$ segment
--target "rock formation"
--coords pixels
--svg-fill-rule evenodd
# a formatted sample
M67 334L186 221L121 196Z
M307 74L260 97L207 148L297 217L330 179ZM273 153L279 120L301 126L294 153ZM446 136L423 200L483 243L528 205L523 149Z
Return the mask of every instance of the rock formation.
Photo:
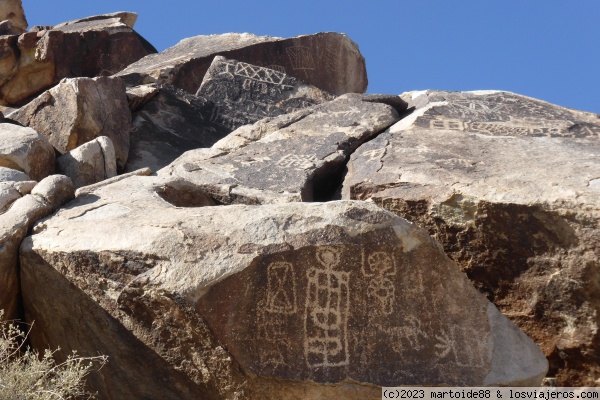
M540 345L550 360L551 374L557 376L559 385L595 385L600 370L597 314L600 310L597 300L600 296L596 283L600 257L600 158L600 119L597 115L570 110L526 97L504 92L453 93L449 92L414 92L403 96L415 109L412 114L354 152L348 166L349 172L344 183L343 199L371 199L377 204L428 229L431 235L442 243L448 255L458 262L478 288L482 291Z
M90 376L89 387L103 399L263 399L381 398L380 386L413 385L597 385L600 381L600 349L598 340L600 233L600 117L506 92L410 92L402 95L366 94L366 64L356 45L345 35L330 32L285 39L234 33L189 38L158 54L133 28L138 14L120 11L26 30L17 0L0 6L0 78L0 305L10 317L35 323L29 339L37 350L61 347L56 356L107 354L110 363Z

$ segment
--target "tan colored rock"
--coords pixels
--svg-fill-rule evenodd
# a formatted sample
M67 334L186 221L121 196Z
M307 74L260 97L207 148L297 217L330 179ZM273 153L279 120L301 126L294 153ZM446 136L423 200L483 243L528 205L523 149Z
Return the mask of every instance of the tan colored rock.
M19 36L6 36L0 38L0 105L20 104L44 90L56 84L63 78L76 77L86 77L113 74L146 55L157 51L152 46L116 16L113 18L81 21L57 27L43 27Z
M533 99L506 92L485 92L459 93L430 91L409 93L403 96L416 108L412 114L357 150L351 157L343 192L344 199L371 199L379 205L424 227L442 243L447 254L460 264L471 280L510 318L537 342L551 362L549 376L559 386L595 386L600 375L597 316L600 312L600 290L597 284L600 268L600 121L599 115L571 110Z
M135 111L139 110L142 106L152 99L155 95L159 93L159 90L157 86L153 84L146 85L141 85L133 87L128 87L126 90L127 96L129 103L129 107L131 111Z
M0 213L0 280L1 284L0 297L0 309L4 310L6 319L18 318L20 299L20 294L18 264L18 249L30 226L36 221L46 216L74 197L74 189L69 179L61 175L53 175L45 178L28 194L16 199L5 212Z
M41 135L33 129L7 123L0 123L0 167L4 167L18 170L27 174L34 180L40 180L54 172L55 154L53 148L45 137Z
M388 127L399 119L398 112L387 104L363 101L363 95L347 94L325 103L272 119L269 123L259 122L256 127L242 129L243 133L236 131L230 134L235 137L233 145L226 137L210 151L202 149L189 151L159 172L161 176L177 176L201 186L222 204L242 203L247 204L259 204L304 201L326 201L335 196L347 158L354 149ZM227 147L233 150L219 150Z
M126 25L130 28L133 28L138 17L138 14L134 12L127 12L123 11L119 12L92 16L70 21L65 22L54 26L53 29L57 29L68 26L73 25L80 24L86 22L91 22L95 21L117 19L121 22Z
M53 146L62 154L70 151L100 136L108 136L114 144L117 163L121 168L126 164L129 148L129 132L131 128L131 114L128 107L128 102L123 82L119 78L105 77L97 78L78 78L66 79L16 111L6 116L8 118L35 129L44 135Z
M21 0L3 0L0 4L0 21L5 20L9 20L12 24L13 29L15 29L20 33L24 33L27 29L28 25L25 14L23 9Z
M71 178L75 189L88 185L116 176L117 172L115 152L111 139L105 136L101 136L91 141L86 143L63 155L57 159L57 165L59 172Z
M304 81L318 88L337 95L352 92L364 92L367 87L367 78L365 62L356 44L343 34L328 32L285 39L283 38L232 33L218 35L200 36L184 39L176 45L158 54L148 56L132 64L117 74L125 79L130 87L146 83L168 83L192 93L196 93L214 57L220 55L247 63L276 70Z
M204 206L197 200L208 196L186 181L136 176L103 186L76 199L52 217L39 223L20 248L24 307L28 321L37 321L30 336L35 347L60 347L63 356L76 348L82 355L105 354L112 361L89 377L93 389L104 399L141 398L184 399L344 398L349 399L379 398L381 385L537 385L546 372L547 363L538 348L475 289L424 230L367 202L296 203L262 206Z

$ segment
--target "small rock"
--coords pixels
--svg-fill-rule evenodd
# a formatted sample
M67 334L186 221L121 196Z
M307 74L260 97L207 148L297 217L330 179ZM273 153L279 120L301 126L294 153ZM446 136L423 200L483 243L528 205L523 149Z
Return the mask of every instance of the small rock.
M27 29L28 25L22 5L22 0L3 0L0 4L0 21L9 20L11 24L11 28L18 34L25 32Z
M114 147L109 137L101 136L76 148L58 158L57 163L59 172L71 178L75 189L88 185L116 176L117 172Z

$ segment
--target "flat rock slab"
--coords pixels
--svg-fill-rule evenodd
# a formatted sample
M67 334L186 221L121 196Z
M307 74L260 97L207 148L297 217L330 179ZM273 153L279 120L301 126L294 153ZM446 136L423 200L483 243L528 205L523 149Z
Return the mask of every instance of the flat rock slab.
M125 171L129 172L142 168L149 168L156 171L168 165L185 152L193 149L209 147L232 131L230 128L218 122L216 118L216 106L211 102L203 98L192 95L171 85L163 85L158 89L158 94L152 94L151 100L139 100L142 102L147 101L138 111L133 114L133 127L130 137L131 141L128 161Z
M415 109L413 113L373 140L360 147L351 157L343 190L344 199L371 199L381 206L427 228L444 246L447 253L460 264L479 289L538 343L550 360L550 377L557 377L556 385L567 386L595 385L594 377L600 373L596 360L600 353L596 339L599 290L597 284L600 254L600 119L598 115L571 110L515 94L502 92L453 93L449 92L414 92L403 96Z
M11 168L22 172L28 175L34 180L40 180L54 172L55 155L54 150L46 138L33 129L12 124L6 123L0 123L0 167Z
M255 132L249 127L243 129L245 142L229 151L216 148L209 150L198 150L187 152L158 174L177 176L201 186L219 202L226 204L236 203L257 204L328 199L336 189L336 176L340 174L350 153L362 143L388 127L399 119L397 111L385 104L362 101L361 95L345 95L331 101L270 120L269 127L282 127L273 131L260 122ZM231 134L237 143L240 138L237 131ZM272 122L279 119L285 123Z
M185 39L176 45L158 54L145 57L117 74L122 77L132 86L151 82L172 84L191 93L196 93L214 57L219 55L262 67L267 67L297 78L328 92L338 95L350 92L364 92L367 87L367 78L365 62L356 44L343 34L329 32L302 36L287 39L273 37L231 33L219 35L199 36Z
M315 204L299 203L262 206L206 206L175 203L186 196L197 200L203 193L186 181L134 176L99 188L79 197L49 219L39 222L20 248L24 306L28 321L37 321L30 337L35 347L60 347L63 355L76 348L80 354L106 354L112 361L88 379L102 398L158 397L167 399L278 398L380 398L380 385L539 385L548 364L538 348L477 291L425 231L368 202L344 201Z
M333 100L334 96L302 81L277 70L261 67L217 56L211 64L196 94L214 103L216 107L212 116L214 120L233 130L267 117L274 117L328 101Z
M108 19L86 20L26 33L19 36L0 36L0 104L5 105L20 104L35 95L59 82L62 78L108 75L115 73L143 57L156 51L149 43L122 21L121 17L116 16Z
M73 78L65 79L56 86L45 92L26 105L6 116L7 118L33 128L45 136L55 149L64 154L100 136L108 136L114 144L117 162L119 167L123 168L127 160L129 150L130 134L132 120L124 84L120 79L111 77L100 77L98 78Z

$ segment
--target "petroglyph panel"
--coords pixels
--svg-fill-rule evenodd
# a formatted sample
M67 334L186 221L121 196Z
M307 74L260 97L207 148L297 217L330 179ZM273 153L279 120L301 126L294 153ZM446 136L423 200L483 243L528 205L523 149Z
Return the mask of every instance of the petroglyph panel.
M312 168L314 167L318 159L317 159L316 155L296 154L286 154L277 161L276 165L283 167L300 169L302 170Z
M228 59L217 55L213 61L196 95L212 101L216 106L211 121L218 123L232 130L240 126L257 121L266 117L273 117L322 102L333 98L333 96L285 74L282 67L277 70Z
M449 278L445 272L450 262L435 249L424 254L405 253L396 240L396 234L388 228L354 237L349 245L310 246L257 258L251 267L214 285L199 303L198 308L216 334L236 359L253 373L285 379L308 379L320 382L339 382L345 380L368 381L383 385L449 383L468 384L484 377L489 366L485 344L490 333L486 317L487 303L470 288Z
M294 70L315 70L315 63L313 58L311 49L308 47L300 45L296 45L292 47L286 48L286 52Z
M466 93L455 93L435 92L429 96L429 102L440 102L417 118L415 125L422 128L455 130L501 136L538 136L561 137L600 137L600 123L589 122L591 114L581 113L533 99L506 93L498 93L483 95L478 95Z

